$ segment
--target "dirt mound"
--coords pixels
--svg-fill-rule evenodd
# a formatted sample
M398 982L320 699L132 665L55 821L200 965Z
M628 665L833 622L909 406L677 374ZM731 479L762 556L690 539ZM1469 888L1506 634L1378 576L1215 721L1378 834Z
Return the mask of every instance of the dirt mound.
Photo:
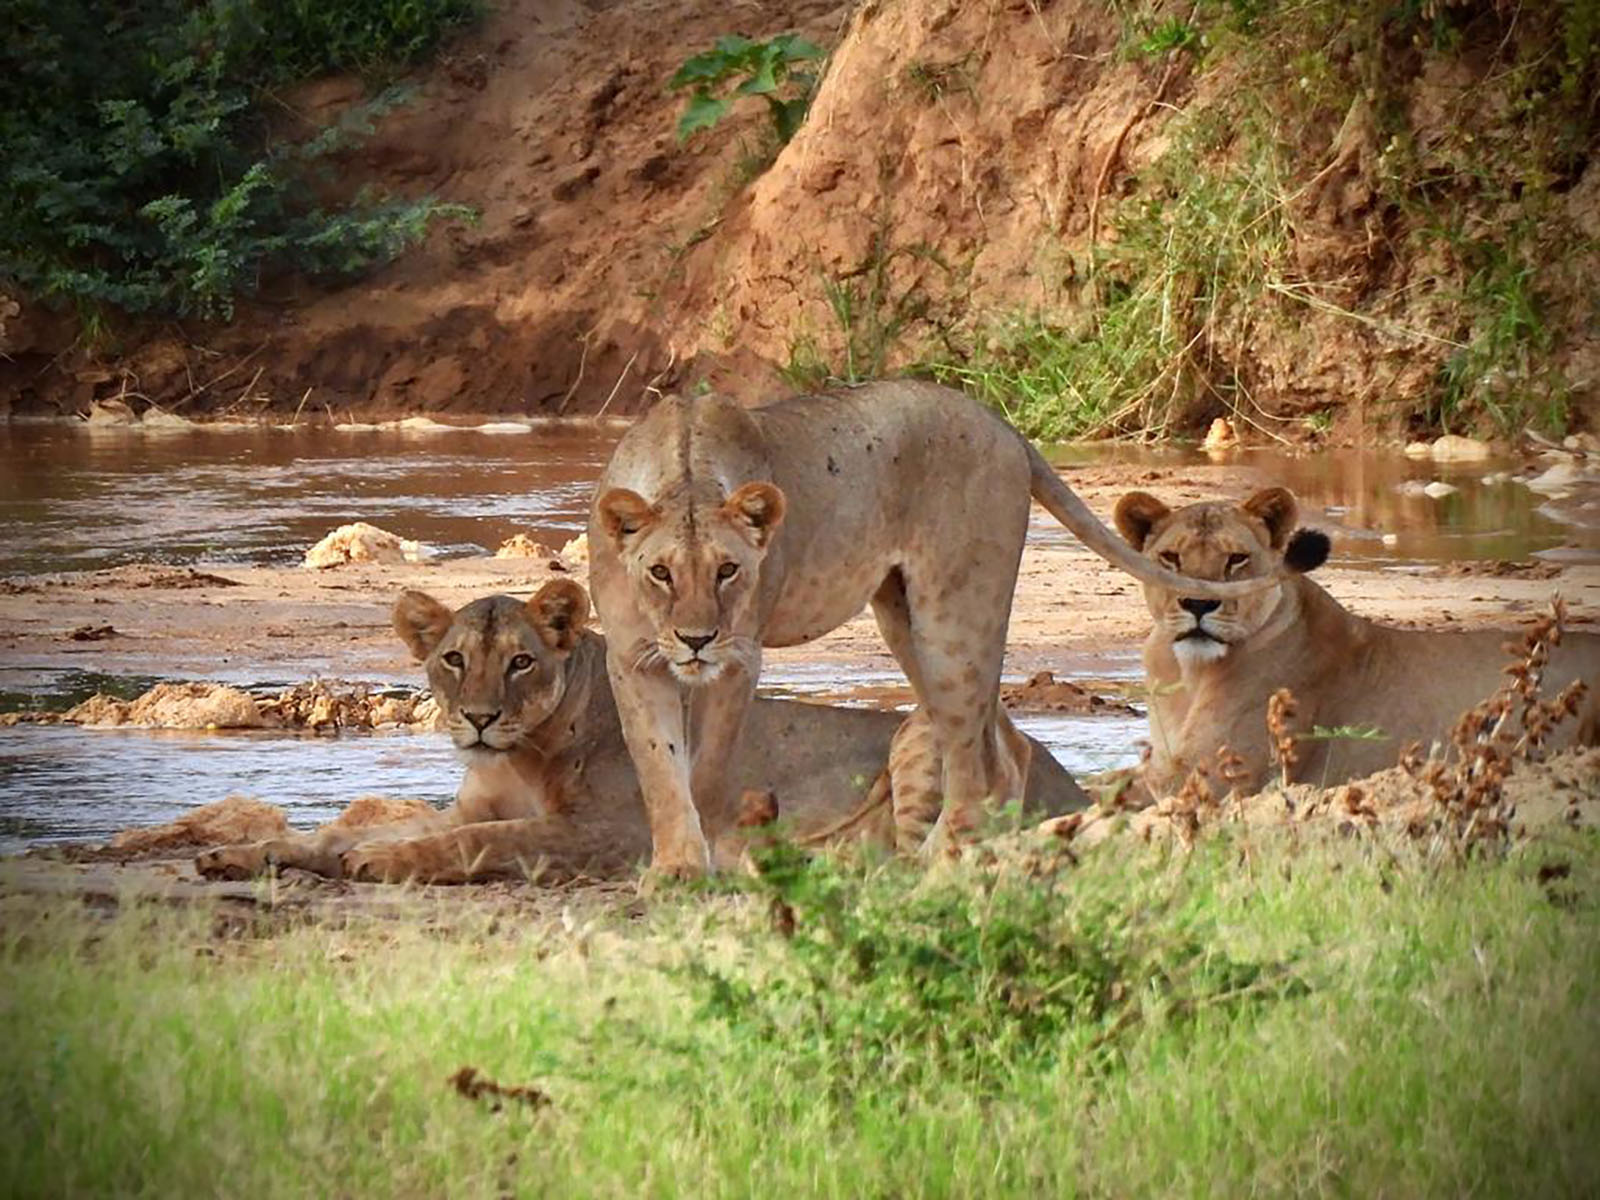
M715 226L739 160L759 138L765 109L757 102L701 143L679 147L674 128L682 101L664 86L683 61L735 29L759 38L794 29L825 45L835 40L845 7L837 0L754 0L735 11L677 0L504 0L418 79L413 100L381 120L375 137L346 152L337 167L350 192L369 183L402 195L430 194L477 209L477 223L438 229L421 248L355 285L326 291L283 280L224 327L148 327L128 334L135 348L116 364L93 362L75 343L73 321L34 306L7 321L9 359L0 355L0 393L27 406L86 412L94 399L132 390L179 414L295 411L329 421L372 412L631 413L641 407L646 383L671 386L683 369L660 332L671 316L666 290L685 247ZM304 134L328 124L362 89L357 81L335 78L300 89L274 112L302 117Z
M1057 680L1052 671L1046 670L1034 674L1021 684L1003 685L1001 695L1002 704L1009 709L1085 715L1139 715L1139 711L1125 701L1094 693L1069 681Z
M345 684L316 680L287 687L276 696L260 697L227 685L203 682L161 683L131 701L100 692L66 711L31 711L0 714L0 727L22 724L74 724L89 727L134 727L180 729L284 729L326 731L342 729L431 731L441 728L442 713L428 693L389 695L359 684Z
M103 850L93 853L93 857L114 860L242 842L249 842L284 836L289 832L288 821L280 808L253 798L230 796L223 800L203 806L166 825L123 831L113 836Z
M317 680L285 688L278 696L255 701L263 722L279 728L319 730L395 728L417 730L438 729L441 713L436 702L426 694L394 696L375 692L362 685L339 684Z
M1211 800L1182 795L1165 798L1150 806L1130 811L1111 803L1044 822L1040 831L1086 846L1117 836L1133 836L1147 841L1162 838L1187 840L1209 827L1241 823L1251 826L1306 826L1346 832L1362 829L1428 831L1438 813L1437 802L1425 783L1397 767L1348 784L1324 789L1303 783L1250 796ZM1505 782L1505 794L1515 807L1512 834L1522 837L1560 825L1588 828L1600 827L1600 747L1567 751L1542 762L1520 762Z
M107 727L128 726L177 729L238 729L261 728L267 724L249 693L225 685L196 682L159 684L134 700L128 701L100 693L59 715L62 723Z
M416 563L426 561L427 553L420 543L405 539L365 522L355 522L335 528L306 552L303 564L307 568L328 569L352 562L386 564Z

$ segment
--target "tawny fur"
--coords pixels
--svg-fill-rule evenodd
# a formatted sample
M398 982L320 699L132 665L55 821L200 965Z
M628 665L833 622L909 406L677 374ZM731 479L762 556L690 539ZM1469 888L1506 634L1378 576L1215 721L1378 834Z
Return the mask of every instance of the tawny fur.
M1266 721L1268 698L1279 688L1289 688L1296 702L1295 730L1375 725L1385 740L1297 740L1293 781L1331 785L1393 766L1405 743L1444 741L1461 713L1499 688L1510 657L1504 647L1519 631L1432 632L1399 629L1358 617L1304 575L1290 574L1267 590L1201 614L1179 603L1193 595L1157 585L1145 585L1145 598L1155 623L1142 651L1150 693L1151 755L1145 782L1155 795L1172 794L1196 765L1212 766L1219 746L1229 746L1244 759L1243 790L1257 790L1273 772ZM1129 493L1116 506L1116 523L1131 545L1197 579L1242 578L1266 573L1283 563L1298 513L1292 494L1274 487L1238 505L1208 501L1173 510L1146 493ZM1594 744L1600 739L1600 635L1567 631L1545 671L1545 694L1552 695L1576 678L1590 685L1578 715L1559 726L1549 745ZM1213 636L1194 637L1197 626Z
M990 806L1015 802L1026 770L1000 720L998 688L1011 602L1032 499L1037 499L1098 553L1142 578L1182 584L1118 541L1014 429L958 392L930 384L898 380L748 409L722 397L666 398L622 438L597 487L588 536L595 601L610 640L609 669L627 741L642 782L653 834L652 869L663 874L692 875L708 867L710 842L728 825L734 788L729 773L759 674L762 648L810 642L855 616L868 602L932 726L942 763L941 831L960 835ZM1245 594L1264 582L1212 587L1217 595Z
M617 875L632 869L650 849L650 830L605 673L605 641L584 627L588 601L577 583L558 579L525 603L504 596L477 600L455 613L421 593L407 592L396 605L395 627L422 661L468 771L453 805L443 810L366 798L318 832L223 847L198 856L203 874L244 878L277 863L338 877L447 883L541 873L544 877ZM889 847L921 836L939 807L937 763L925 719L762 698L752 708L746 744L734 771L742 790L775 795L782 832L804 841L869 840ZM1087 798L1044 748L1025 740L1012 753L1031 760L1025 799L1033 811L1046 815L1084 806ZM716 848L725 864L737 861L747 834L731 828ZM532 661L523 671L512 669L521 655Z

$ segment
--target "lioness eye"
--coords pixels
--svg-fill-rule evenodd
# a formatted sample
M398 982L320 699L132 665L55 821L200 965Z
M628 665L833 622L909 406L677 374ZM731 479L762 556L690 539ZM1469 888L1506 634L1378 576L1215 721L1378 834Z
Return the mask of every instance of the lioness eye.
M516 654L510 661L509 666L512 671L520 672L528 670L533 666L533 659L529 654Z
M449 651L442 655L442 658L445 663L453 668L460 669L464 666L464 658L458 651Z
M1175 570L1179 568L1180 563L1180 559L1177 553L1169 551L1165 551L1158 555L1159 561L1163 564Z
M662 564L656 564L650 568L650 573L653 578L664 583L670 583L671 579L671 573L668 567Z
M1233 553L1228 555L1226 562L1226 569L1231 571L1246 564L1250 561L1250 555L1247 553Z
M738 564L731 562L724 562L717 568L717 577L719 581L725 581L734 577L738 572L739 568Z

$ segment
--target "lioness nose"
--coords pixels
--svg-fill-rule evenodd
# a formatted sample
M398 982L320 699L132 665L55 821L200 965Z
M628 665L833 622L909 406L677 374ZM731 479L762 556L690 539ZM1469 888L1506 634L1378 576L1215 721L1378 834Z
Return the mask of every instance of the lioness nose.
M495 721L500 715L500 711L488 712L475 712L463 710L461 715L480 733Z
M1198 618L1218 609L1222 605L1220 601L1212 599L1190 598L1184 598L1179 601L1181 607L1188 612Z
M715 639L716 631L706 635L688 635L680 631L674 631L677 639L696 653Z

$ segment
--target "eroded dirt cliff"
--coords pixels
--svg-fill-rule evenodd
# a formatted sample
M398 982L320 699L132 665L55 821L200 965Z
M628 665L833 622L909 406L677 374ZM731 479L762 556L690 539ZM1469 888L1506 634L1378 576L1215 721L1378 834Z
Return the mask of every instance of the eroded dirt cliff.
M1366 44L1344 31L1323 44L1272 46L1204 11L1148 5L1142 26L1095 0L919 0L750 2L732 11L678 0L505 0L421 78L418 96L345 161L346 186L369 182L476 206L478 224L439 229L423 248L364 281L332 291L277 281L229 327L122 327L122 341L88 352L67 321L29 305L6 321L0 392L25 407L71 411L117 395L193 413L429 411L626 414L648 403L650 390L710 384L751 398L794 384L936 363L992 395L1035 368L1042 351L1099 339L1147 293L1160 319L1108 364L1068 356L1058 368L1092 382L1103 369L1113 399L1081 429L1192 428L1220 413L1286 437L1386 424L1469 424L1495 406L1574 425L1595 424L1600 325L1587 283L1600 268L1600 166L1528 129L1523 23L1497 3L1450 5L1460 36L1430 44L1381 27ZM680 62L734 29L759 38L792 29L833 50L805 126L778 152L756 104L685 146L673 136L680 101L664 85ZM354 81L330 80L292 99L299 123L314 128L360 91ZM1294 51L1293 97L1257 113L1265 60ZM1476 165L1473 203L1444 203Z

